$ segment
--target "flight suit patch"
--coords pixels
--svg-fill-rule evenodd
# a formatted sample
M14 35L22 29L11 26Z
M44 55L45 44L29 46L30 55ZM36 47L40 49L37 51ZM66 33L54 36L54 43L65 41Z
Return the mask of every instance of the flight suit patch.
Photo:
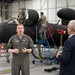
M15 40L15 42L19 42L19 40Z
M21 40L24 42L27 40L23 39Z

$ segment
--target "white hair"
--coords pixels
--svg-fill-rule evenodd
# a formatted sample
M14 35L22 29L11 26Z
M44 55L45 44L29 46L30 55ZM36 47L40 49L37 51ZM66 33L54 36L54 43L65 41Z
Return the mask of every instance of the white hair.
M69 25L75 33L75 20L71 20L69 23Z

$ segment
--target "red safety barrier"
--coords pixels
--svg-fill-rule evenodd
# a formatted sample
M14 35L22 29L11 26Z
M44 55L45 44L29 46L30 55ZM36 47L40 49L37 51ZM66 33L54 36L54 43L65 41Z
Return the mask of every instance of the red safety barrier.
M2 44L0 44L0 56L1 58L1 54Z

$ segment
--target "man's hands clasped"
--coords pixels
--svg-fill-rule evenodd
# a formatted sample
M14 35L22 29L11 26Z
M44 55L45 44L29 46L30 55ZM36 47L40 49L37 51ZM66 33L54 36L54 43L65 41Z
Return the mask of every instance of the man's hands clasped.
M29 49L25 48L23 49L22 50L23 54L24 53L28 52L28 50Z
M14 53L18 54L19 53L19 49L15 48L16 49L9 49L8 52L10 53ZM23 50L22 48L22 52L25 53L29 52L29 53L33 50L31 49L24 48Z

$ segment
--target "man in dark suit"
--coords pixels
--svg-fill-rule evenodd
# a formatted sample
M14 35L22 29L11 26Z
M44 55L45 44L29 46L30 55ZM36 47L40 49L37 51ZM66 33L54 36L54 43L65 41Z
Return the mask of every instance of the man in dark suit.
M68 25L67 27L67 31L69 35L68 39L65 41L62 52L61 54L59 51L56 53L56 57L59 62L60 62L60 66L59 75L75 75L75 20L71 20Z

